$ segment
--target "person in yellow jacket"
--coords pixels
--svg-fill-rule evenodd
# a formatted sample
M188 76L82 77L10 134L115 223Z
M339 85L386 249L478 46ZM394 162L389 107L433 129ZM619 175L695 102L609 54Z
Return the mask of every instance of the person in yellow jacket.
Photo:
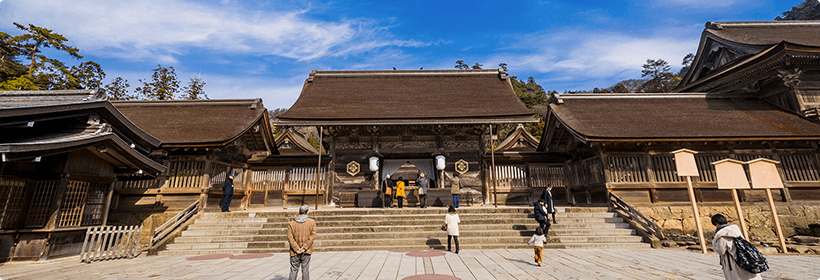
M396 195L398 206L398 208L403 208L403 202L406 195L405 194L405 182L404 182L402 177L399 177L396 183Z

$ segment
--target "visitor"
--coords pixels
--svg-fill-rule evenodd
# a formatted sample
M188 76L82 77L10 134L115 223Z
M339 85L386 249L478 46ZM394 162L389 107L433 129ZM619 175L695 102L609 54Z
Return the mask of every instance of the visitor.
M231 202L234 189L233 181L234 177L233 174L229 174L223 184L222 188L223 196L221 208L221 212L231 212L229 209Z
M534 211L533 211L535 219L539 224L539 226L542 230L544 235L548 238L548 232L550 225L546 208L545 203L543 199L539 199L534 205Z
M392 190L393 182L390 178L391 174L386 174L386 178L383 182L382 187L382 203L383 203L382 207L389 208L391 208L392 204L392 196L393 192Z
M290 248L290 264L291 266L289 280L296 280L301 265L302 276L302 280L306 280L310 279L309 274L309 265L313 248L313 244L317 234L317 229L315 221L308 216L309 205L302 205L299 209L299 216L288 224L287 236Z
M538 227L540 228L536 228L535 233L527 243L529 245L534 245L534 258L535 262L538 266L542 266L542 253L544 246L546 242L546 238L542 229L542 228Z
M716 226L715 235L712 242L714 251L719 254L721 264L725 279L729 280L740 279L762 279L760 275L749 272L739 267L735 261L737 250L734 245L734 238L743 238L740 228L736 225L728 224L727 218L721 214L717 214L711 217L712 224Z
M459 197L461 190L462 187L463 189L463 185L460 179L459 174L454 174L454 176L451 187L451 193L453 197L453 204L454 208L458 208L459 206Z
M419 177L416 181L419 187L418 190L419 200L419 204L421 208L427 208L426 199L429 186L429 180L426 178L424 173L419 173Z
M548 184L542 194L542 199L545 201L546 205L546 209L548 214L552 214L552 217L553 223L557 223L555 216L555 211L552 194L551 193L552 185Z
M453 206L449 206L448 210L448 214L445 215L445 220L446 230L448 235L447 244L447 251L451 251L451 238L455 243L455 254L459 254L459 243L458 239L459 233L458 225L460 221L458 214Z
M404 182L402 177L399 177L396 183L396 196L398 204L398 208L403 208L403 204L405 196L405 182Z

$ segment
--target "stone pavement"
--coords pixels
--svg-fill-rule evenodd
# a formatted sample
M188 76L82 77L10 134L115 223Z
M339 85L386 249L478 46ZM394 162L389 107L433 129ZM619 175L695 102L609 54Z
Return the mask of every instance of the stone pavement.
M610 249L606 250L574 249L544 250L544 267L533 265L532 249L498 249L493 250L464 250L457 254L441 251L367 251L345 252L317 252L312 257L310 272L311 279L589 279L723 279L719 267L717 254L704 254L674 249ZM270 254L182 256L141 256L137 258L96 262L91 264L80 263L77 257L40 263L8 263L0 265L0 278L5 279L281 279L287 279L289 272L288 253ZM820 256L802 256L770 255L769 260L770 270L763 274L764 279L820 279Z

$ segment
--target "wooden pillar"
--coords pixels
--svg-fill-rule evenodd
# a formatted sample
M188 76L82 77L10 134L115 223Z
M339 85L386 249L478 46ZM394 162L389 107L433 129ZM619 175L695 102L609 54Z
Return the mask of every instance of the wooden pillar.
M111 182L107 194L103 210L102 222L102 226L106 226L107 224L108 216L110 212L111 203L114 191L115 185L117 183L117 179L115 178L113 182Z
M288 203L288 197L287 193L290 189L291 188L290 179L290 174L291 170L290 166L289 166L285 168L285 176L283 186L283 195L282 193L283 201L283 209L287 209Z

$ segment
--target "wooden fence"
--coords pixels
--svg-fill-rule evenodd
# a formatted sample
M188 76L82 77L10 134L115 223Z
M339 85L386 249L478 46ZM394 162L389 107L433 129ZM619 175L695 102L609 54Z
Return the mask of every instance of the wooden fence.
M142 230L142 226L99 226L97 227L89 227L87 231L80 255L82 262L88 262L121 258L133 258L139 253L139 246Z
M163 239L165 237L180 225L186 222L192 217L200 211L198 206L200 201L196 200L191 204L187 207L178 213L162 225L158 227L154 230L153 235L151 241L152 246Z

